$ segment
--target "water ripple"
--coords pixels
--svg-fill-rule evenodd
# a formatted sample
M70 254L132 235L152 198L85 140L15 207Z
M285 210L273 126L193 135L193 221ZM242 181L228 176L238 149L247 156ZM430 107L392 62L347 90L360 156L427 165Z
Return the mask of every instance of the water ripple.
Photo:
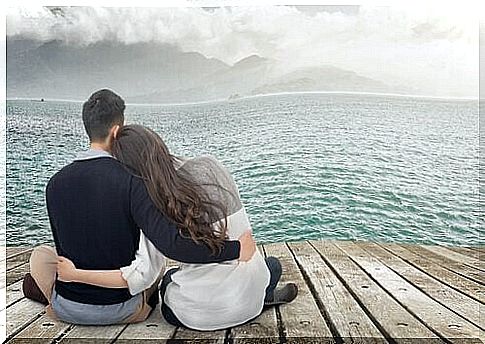
M274 96L198 105L168 106L127 106L127 122L145 124L160 133L174 153L185 157L209 153L218 157L231 171L238 185L258 240L262 242L290 241L308 239L355 239L391 242L468 245L478 244L483 231L483 222L480 218L478 190L478 114L476 102L329 94ZM7 101L7 240L9 244L26 245L52 241L45 208L44 190L49 177L72 159L87 143L81 120L79 103Z

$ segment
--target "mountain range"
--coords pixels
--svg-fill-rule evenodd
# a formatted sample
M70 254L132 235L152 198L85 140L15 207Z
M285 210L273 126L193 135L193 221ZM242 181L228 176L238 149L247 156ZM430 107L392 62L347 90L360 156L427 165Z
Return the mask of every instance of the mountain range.
M281 68L282 63L256 55L250 55L232 65L217 59L207 57L197 52L185 52L172 45L156 43L141 43L127 44L112 42L100 42L84 46L69 44L59 41L40 42L17 38L8 38L7 43L7 98L61 99L84 100L96 89L105 88L113 89L131 103L175 103L237 98L250 95L284 92L327 91L410 92L403 87L397 88L354 72L323 64L289 71Z

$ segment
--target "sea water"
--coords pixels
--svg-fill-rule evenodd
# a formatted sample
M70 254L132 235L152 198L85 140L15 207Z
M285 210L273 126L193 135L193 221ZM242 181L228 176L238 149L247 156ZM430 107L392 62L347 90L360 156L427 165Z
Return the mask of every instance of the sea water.
M197 104L149 105L126 105L126 122L146 125L160 134L174 154L187 157L210 154L218 158L231 172L238 185L257 240L263 243L312 239L353 239L386 242L467 245L479 244L480 235L479 200L479 132L478 101L357 94L285 94ZM45 187L50 177L89 145L81 119L82 102L9 100L7 106L7 245L30 245L52 242L44 195Z

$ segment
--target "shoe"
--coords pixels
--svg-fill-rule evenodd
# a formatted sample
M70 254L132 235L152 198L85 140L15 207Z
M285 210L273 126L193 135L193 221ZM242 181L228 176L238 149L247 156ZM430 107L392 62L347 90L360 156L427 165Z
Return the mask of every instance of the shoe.
M26 273L23 280L22 289L25 297L32 300L39 302L47 306L49 302L40 289L34 279L31 275L30 273Z
M159 302L159 290L157 290L148 298L147 303L152 309L155 309L156 306Z
M291 302L292 301L297 297L298 292L298 288L296 284L294 283L287 283L285 286L277 289L276 288L273 295L273 300L268 302L266 300L264 306L272 306L279 305Z

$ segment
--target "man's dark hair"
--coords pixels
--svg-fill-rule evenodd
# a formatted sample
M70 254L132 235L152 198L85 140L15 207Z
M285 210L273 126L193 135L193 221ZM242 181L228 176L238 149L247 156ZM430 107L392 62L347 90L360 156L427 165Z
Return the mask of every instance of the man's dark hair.
M118 125L122 126L124 122L124 116L125 104L123 99L112 91L107 89L103 89L93 93L83 105L82 112L82 116L85 129L91 141L101 141L105 140L109 133L109 131L114 125Z

